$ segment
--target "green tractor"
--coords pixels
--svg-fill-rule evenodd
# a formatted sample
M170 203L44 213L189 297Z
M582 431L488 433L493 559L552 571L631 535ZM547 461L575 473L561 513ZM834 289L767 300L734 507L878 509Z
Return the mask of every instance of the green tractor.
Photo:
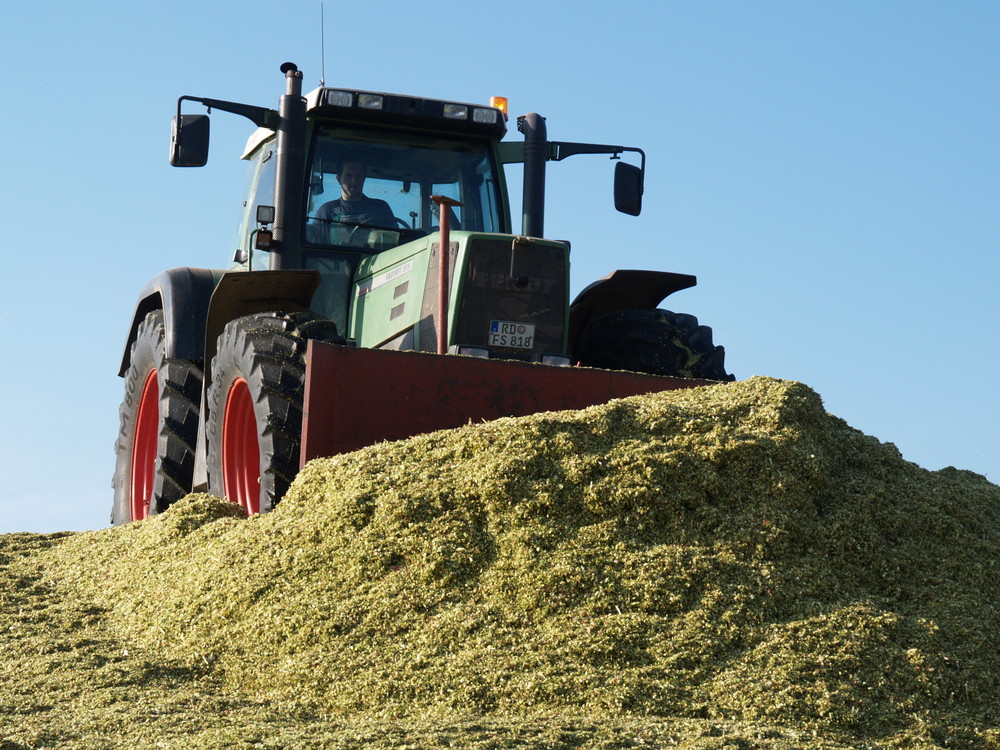
M244 116L257 125L244 154L251 166L239 233L229 269L173 268L154 277L139 294L119 372L126 382L118 438L112 523L121 524L160 512L190 491L207 491L239 503L251 514L273 509L306 459L488 418L600 403L614 397L734 379L724 370L724 352L693 316L656 309L665 296L695 284L694 276L656 271L616 271L569 299L569 243L543 239L545 164L578 154L606 154L615 160L614 199L619 212L640 214L646 156L637 148L547 140L544 118L532 113L516 119L524 140L507 142L506 103L481 105L324 86L302 97L302 72L285 62L286 91L277 110L205 98L181 96L173 126L170 161L173 166L203 166L208 159L209 115L180 113L185 100ZM520 235L513 232L504 165L523 164L523 214ZM638 167L618 158L627 152L639 158Z

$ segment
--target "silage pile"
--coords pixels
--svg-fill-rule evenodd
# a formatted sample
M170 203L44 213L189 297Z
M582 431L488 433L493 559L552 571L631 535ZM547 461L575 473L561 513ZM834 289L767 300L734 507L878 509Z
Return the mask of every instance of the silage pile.
M792 729L797 737L882 746L1000 747L1000 592L1000 488L977 475L952 469L932 473L902 460L898 452L826 413L818 396L802 384L754 377L750 381L629 399L585 410L503 420L389 444L309 464L275 513L239 520L233 505L193 495L162 516L124 527L71 537L52 550L52 581L84 592L107 611L122 638L147 652L217 674L236 693L328 717L573 715L673 717Z

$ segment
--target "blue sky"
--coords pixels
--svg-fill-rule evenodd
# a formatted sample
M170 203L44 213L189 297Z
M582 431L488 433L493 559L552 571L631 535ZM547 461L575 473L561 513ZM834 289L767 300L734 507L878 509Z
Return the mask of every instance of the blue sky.
M644 213L636 219L611 208L611 165L602 157L581 156L552 165L548 175L546 235L573 241L573 291L618 267L695 273L699 285L669 297L662 306L699 316L727 351L727 367L741 379L755 374L804 381L821 394L828 410L931 470L954 464L1000 482L999 283L1000 268L1000 2L867 1L543 3L325 2L325 35L319 30L320 2L203 2L78 4L56 0L8 9L0 34L5 140L0 191L5 218L4 269L0 279L0 398L4 407L0 439L0 532L98 529L108 523L121 381L115 374L138 289L159 270L176 266L226 267L245 173L238 156L252 126L236 116L214 115L212 156L204 170L174 170L166 163L170 119L183 93L275 107L284 85L278 66L288 59L304 70L307 91L320 82L323 37L327 84L470 101L507 95L513 115L534 111L546 116L550 139L638 145L648 154Z

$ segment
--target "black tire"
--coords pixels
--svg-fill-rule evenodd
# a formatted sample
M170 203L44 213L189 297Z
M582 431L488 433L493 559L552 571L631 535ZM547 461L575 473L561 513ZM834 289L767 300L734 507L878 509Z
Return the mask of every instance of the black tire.
M200 363L179 359L168 359L165 350L165 335L162 311L154 309L140 324L131 351L129 368L124 379L124 395L120 410L120 428L115 445L116 469L113 481L114 497L111 521L115 524L122 524L164 511L170 504L191 492L203 375Z
M713 344L711 328L699 324L695 316L663 310L624 310L601 316L590 323L579 338L574 351L574 360L584 366L608 369L613 369L667 376L723 381L732 381L736 378L725 371L724 348Z
M299 467L305 371L306 342L311 339L343 344L334 323L310 313L274 313L255 314L230 321L218 339L217 353L212 362L212 381L208 390L206 432L209 491L239 504L251 514L271 510L286 492Z

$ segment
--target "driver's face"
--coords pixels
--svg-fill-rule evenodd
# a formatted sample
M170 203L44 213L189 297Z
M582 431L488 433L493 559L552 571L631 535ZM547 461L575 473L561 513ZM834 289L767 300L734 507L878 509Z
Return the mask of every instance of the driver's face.
M342 189L342 198L346 200L354 201L362 198L365 179L365 168L361 163L355 162L349 162L344 164L338 176Z

